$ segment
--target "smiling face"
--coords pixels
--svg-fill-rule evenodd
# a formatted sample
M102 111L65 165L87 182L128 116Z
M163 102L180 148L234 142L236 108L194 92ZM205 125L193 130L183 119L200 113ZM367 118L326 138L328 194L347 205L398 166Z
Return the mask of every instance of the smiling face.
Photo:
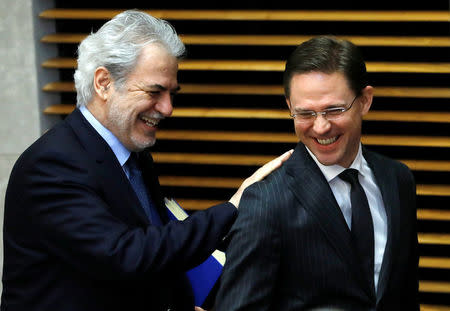
M155 144L157 126L160 120L171 115L173 110L173 97L179 88L177 80L178 63L176 58L170 55L161 45L151 44L143 48L135 68L128 76L124 85L119 89L115 88L113 83L108 91L102 114L103 118L100 122L114 134L129 151L140 151Z
M344 167L349 167L356 156L360 142L362 118L369 110L372 100L372 87L367 86L355 100L351 109L343 113L338 119L328 120L321 115L311 121L304 123L294 118L295 131L298 137L316 157L321 164L328 165L338 164ZM307 110L322 111L329 108L349 106L356 94L350 89L344 75L338 72L330 74L319 72L307 72L309 73L296 74L292 77L290 85L290 96L286 100L291 113L301 110Z

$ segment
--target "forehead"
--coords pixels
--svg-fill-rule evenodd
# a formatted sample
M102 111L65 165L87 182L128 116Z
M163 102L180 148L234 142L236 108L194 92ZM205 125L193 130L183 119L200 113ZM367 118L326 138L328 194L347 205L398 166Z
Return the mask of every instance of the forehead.
M339 90L344 88L349 90L349 85L345 75L339 72L327 73L318 71L309 72L298 74L294 74L291 79L290 85L290 89L299 92L313 92L323 90L330 91Z
M177 58L168 53L166 49L159 44L149 44L143 48L137 60L136 66L129 76L128 81L131 82L137 82L149 85L158 84L168 88L174 87L172 84L177 83L178 62Z
M353 93L349 87L347 80L343 74L339 72L330 73L316 72L307 72L309 73L296 74L292 77L290 85L290 100L294 103L300 104L301 103L307 103L332 104L341 102L347 100Z

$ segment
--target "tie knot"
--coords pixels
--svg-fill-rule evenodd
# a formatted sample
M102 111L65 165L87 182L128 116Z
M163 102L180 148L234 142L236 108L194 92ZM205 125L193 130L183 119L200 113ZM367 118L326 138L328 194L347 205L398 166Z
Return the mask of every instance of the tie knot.
M358 170L354 169L347 169L338 175L343 180L350 183L352 185L359 183L358 178Z

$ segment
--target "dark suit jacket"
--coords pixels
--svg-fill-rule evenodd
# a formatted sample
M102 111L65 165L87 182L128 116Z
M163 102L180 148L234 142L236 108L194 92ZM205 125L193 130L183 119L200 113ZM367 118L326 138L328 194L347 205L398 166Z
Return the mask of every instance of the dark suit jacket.
M382 194L387 215L388 237L379 279L377 295L369 289L368 282L364 281L356 255L351 245L350 232L341 211L325 178L303 144L299 143L290 159L280 168L263 181L250 186L244 193L240 205L239 216L230 232L230 243L227 249L227 257L216 302L216 311L253 310L308 310L320 307L334 307L345 310L418 310L417 296L418 288L417 269L418 261L415 196L415 185L411 172L402 164L369 151L363 148L363 154L373 171Z
M64 120L65 121L46 133L22 154L13 168L6 194L4 226L4 260L2 310L72 310L76 311L151 310L193 310L193 298L186 286L184 272L205 260L218 245L231 226L237 214L235 207L227 203L196 213L183 222L171 222L162 227L151 226L124 172L109 146L84 118L78 109ZM157 178L153 171L151 156L147 153L141 161L145 181L165 223L167 219Z

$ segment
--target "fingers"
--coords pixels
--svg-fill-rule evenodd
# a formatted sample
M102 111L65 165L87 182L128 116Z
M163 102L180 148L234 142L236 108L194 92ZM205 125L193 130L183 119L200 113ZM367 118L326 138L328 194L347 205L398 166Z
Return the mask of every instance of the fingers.
M258 169L255 173L246 179L244 181L237 191L232 197L229 201L236 207L238 208L239 206L240 199L244 190L249 186L255 182L260 181L273 171L281 166L283 162L284 162L290 157L293 152L293 148L280 156L271 161L267 163L262 167Z
M202 307L195 306L195 311L207 311L201 308Z
M252 182L260 181L276 169L280 167L292 154L293 153L293 149L291 149L280 156L274 159L267 163L256 171L250 178Z

